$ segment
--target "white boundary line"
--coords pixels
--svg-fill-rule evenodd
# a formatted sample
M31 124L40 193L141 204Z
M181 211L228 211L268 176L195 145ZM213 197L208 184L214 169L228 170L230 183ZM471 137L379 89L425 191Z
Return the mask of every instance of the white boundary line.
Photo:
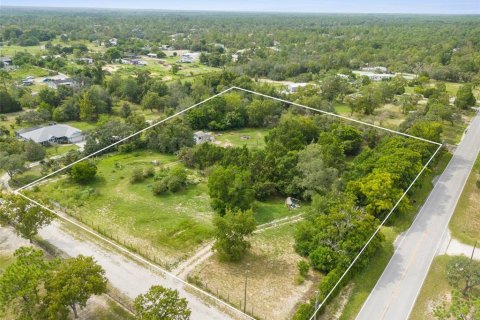
M250 319L255 319L240 310L207 292L181 279L173 274L142 257L117 244L109 239L65 216L60 214L25 195L20 192L82 161L87 159L150 129L188 111L233 89L235 89L303 108L353 122L407 137L439 146L434 153L404 192L400 198L353 260L337 282L324 299L315 310L313 314L309 319L312 320L359 258L363 253L370 243L378 233L394 211L442 147L441 143L436 142L401 132L358 120L333 113L317 109L286 100L239 87L233 86L187 108L153 124L128 136L65 166L30 183L15 190L14 193L17 194L68 222L76 226L102 240L134 258L165 274L175 279L212 299L217 302Z

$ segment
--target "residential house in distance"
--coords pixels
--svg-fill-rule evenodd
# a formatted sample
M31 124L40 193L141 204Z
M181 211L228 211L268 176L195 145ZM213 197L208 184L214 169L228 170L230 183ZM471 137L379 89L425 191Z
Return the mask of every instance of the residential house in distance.
M81 57L83 58L78 58L77 61L82 62L88 64L92 64L94 63L94 59L86 57Z
M114 38L112 38L108 40L110 44L110 45L115 46L117 46L118 42L118 39Z
M147 56L151 58L158 58L158 55L155 53L148 53Z
M287 86L285 91L283 92L289 94L297 92L299 88L305 87L310 84L306 83L289 83Z
M60 86L72 86L75 84L74 80L70 78L52 79L47 78L43 81L45 81L47 82L49 87L53 89L57 89ZM48 81L45 80L50 80Z
M56 143L60 144L77 143L84 141L85 138L81 130L64 124L56 124L54 123L49 125L36 127L20 130L16 132L16 136L21 139L26 141L31 140L37 143L45 145Z
M127 58L123 58L120 60L122 64L136 65L143 66L147 65L147 62L143 60L137 59Z
M377 66L373 67L364 67L360 69L363 71L367 71L379 73L388 73L388 69L386 67L380 66Z
M7 67L12 65L12 58L10 57L3 56L5 57L0 57L0 66L3 67Z
M194 133L194 140L196 144L202 144L200 143L210 142L214 141L214 138L212 134L206 132L200 131L198 131Z
M191 53L186 53L182 54L180 61L182 63L192 63L198 61L200 58L201 53L199 52L195 52Z
M28 86L33 85L34 81L34 77L33 76L29 76L27 77L22 80L22 84L25 86Z
M394 75L396 74L384 73L378 73L370 71L351 71L355 74L359 76L365 76L369 78L370 80L375 81L379 81L388 80L396 76Z

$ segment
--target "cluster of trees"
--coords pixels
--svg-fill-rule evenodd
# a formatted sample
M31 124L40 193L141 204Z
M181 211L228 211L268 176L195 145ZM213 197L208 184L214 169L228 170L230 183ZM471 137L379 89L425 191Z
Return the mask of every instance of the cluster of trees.
M29 247L22 247L15 251L15 262L8 267L0 277L0 307L4 310L12 310L18 319L49 319L66 318L72 310L76 319L78 316L78 308L84 308L88 300L92 295L99 295L107 292L107 280L104 275L104 270L90 257L80 256L63 260L46 260L43 251Z
M27 170L27 166L26 165L27 161L32 162L43 160L46 154L45 147L30 140L24 141L19 140L10 136L8 130L3 128L0 132L0 168L7 172L11 179L14 181L17 175Z
M480 318L480 294L477 292L480 285L480 262L474 260L464 256L455 256L448 262L446 270L446 276L449 283L453 288L451 295L451 300L443 302L436 306L433 311L434 316L440 320L455 319L460 319L471 320Z

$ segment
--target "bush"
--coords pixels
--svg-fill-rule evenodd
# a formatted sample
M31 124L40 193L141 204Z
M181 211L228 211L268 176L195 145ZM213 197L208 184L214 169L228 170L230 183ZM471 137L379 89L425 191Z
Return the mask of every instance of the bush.
M152 190L155 195L160 195L165 193L168 191L168 187L164 180L160 180L160 181L155 182L152 187Z
M138 183L143 181L144 179L144 174L142 169L134 169L132 173L132 175L130 179L130 183Z
M316 269L320 271L329 272L337 266L338 260L338 254L331 249L327 247L319 247L312 252L309 256L312 266Z
M476 181L476 185L479 190L480 188L480 179Z
M144 172L143 176L145 177L143 178L149 178L154 176L155 174L155 169L152 167L148 167Z
M308 276L308 271L309 273L310 266L308 262L304 260L299 260L301 261L298 261L297 265L299 272L300 276L304 278Z
M93 162L89 161L82 161L73 165L70 171L71 178L75 181L79 183L87 183L93 180L97 172L97 168L95 164Z

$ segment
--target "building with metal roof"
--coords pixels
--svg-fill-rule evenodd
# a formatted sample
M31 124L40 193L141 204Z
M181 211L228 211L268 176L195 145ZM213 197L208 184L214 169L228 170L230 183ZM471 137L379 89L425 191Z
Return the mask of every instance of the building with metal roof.
M77 143L82 142L85 138L81 130L68 125L62 124L53 124L45 126L31 128L17 131L16 136L24 140L31 140L37 143L43 144L56 143Z

